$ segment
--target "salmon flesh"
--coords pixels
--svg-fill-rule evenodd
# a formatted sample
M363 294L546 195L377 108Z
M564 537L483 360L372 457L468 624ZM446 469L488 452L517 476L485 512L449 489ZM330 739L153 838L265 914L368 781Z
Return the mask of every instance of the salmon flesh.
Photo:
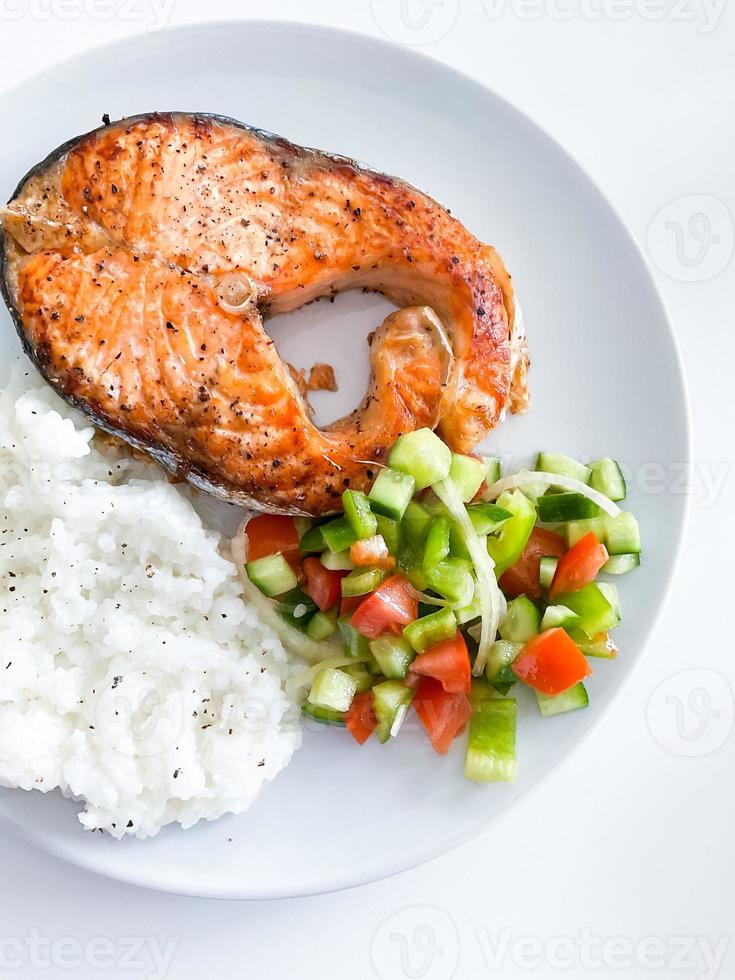
M510 278L497 252L472 236L446 209L415 188L342 157L314 151L223 117L177 113L139 116L105 126L62 146L30 172L2 213L2 289L26 350L51 386L101 428L149 454L179 478L237 504L283 513L319 515L338 510L344 488L368 489L397 435L424 426L434 427L455 451L470 452L510 409L525 409L527 353ZM379 291L400 307L371 336L371 382L363 402L350 415L324 429L317 428L291 371L279 356L263 325L269 317L292 311L317 298L356 288ZM328 363L329 351L322 350L313 359Z

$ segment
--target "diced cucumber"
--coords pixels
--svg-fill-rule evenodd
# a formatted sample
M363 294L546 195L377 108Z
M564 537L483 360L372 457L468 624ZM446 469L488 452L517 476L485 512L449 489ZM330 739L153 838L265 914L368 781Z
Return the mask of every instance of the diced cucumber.
M344 643L345 655L350 658L363 660L370 656L369 642L366 637L359 633L351 624L349 615L339 617L337 624L341 634Z
M501 668L492 684L493 688L502 696L506 696L517 682L517 678L510 666L505 666Z
M491 684L495 682L505 667L509 667L515 660L523 647L523 643L504 640L498 640L493 643L489 650L485 673L487 679Z
M351 571L354 567L349 550L339 552L326 551L320 557L321 564L327 569L335 571Z
M306 531L300 539L300 549L303 554L314 553L318 553L323 551L325 547L325 543L321 531L321 526L312 526Z
M402 679L406 677L408 670L416 655L410 643L401 637L385 636L370 642L370 649L383 675L388 679Z
M620 575L625 574L639 567L641 562L639 554L612 555L602 568L601 571L606 574L613 575Z
M590 467L591 475L589 483L592 488L602 493L614 502L624 500L627 494L627 488L625 479L617 462L610 458L605 458L592 463Z
M482 457L485 468L485 479L489 486L499 481L502 475L502 465L500 459L496 457Z
M369 494L370 506L375 513L382 515L398 522L402 519L414 493L415 486L413 477L409 475L390 468L384 468L379 474Z
M587 637L585 633L578 629L570 629L569 634L574 641L586 656L595 658L612 660L617 658L619 651L614 641L608 632L602 633L592 638Z
M371 689L376 683L375 676L364 664L352 664L341 668L340 669L353 678L357 684L356 693L359 694ZM380 672L376 668L376 674Z
M468 503L474 499L486 477L486 467L481 460L470 456L453 453L449 476L456 488L463 502Z
M623 512L617 518L605 517L605 542L610 555L641 554L641 541L639 525L636 519L631 513Z
M496 532L514 516L512 512L496 504L480 502L467 506L467 511L477 534L481 536Z
M424 565L424 571L428 586L445 598L453 607L462 608L467 606L472 600L475 590L475 583L472 573L472 564L462 559L448 559L432 565Z
M539 581L542 588L548 590L551 586L555 574L559 559L552 556L545 556L540 559L539 574Z
M520 490L502 493L496 504L505 510L510 511L513 516L495 533L488 537L487 545L488 551L496 566L496 575L499 577L519 559L527 544L536 522L536 508Z
M321 642L332 636L337 630L336 616L325 612L318 611L310 618L306 630L308 637L316 642Z
M380 742L384 743L397 735L413 698L414 692L397 680L388 680L373 686L373 706L377 724L376 731Z
M598 582L598 587L612 607L619 621L622 619L622 613L621 604L617 588L614 584L605 582Z
M536 696L541 714L545 717L552 717L587 707L589 703L589 697L584 684L580 682L562 694L555 696L549 696L536 691Z
M353 597L366 595L376 590L386 576L386 572L380 569L374 568L356 568L341 580L341 588L342 596L347 597Z
M309 596L300 589L296 588L282 597L276 607L277 615L291 626L302 631L307 631L309 623L317 611L317 606Z
M606 533L606 520L605 515L597 518L582 521L565 523L564 530L566 531L567 543L570 548L589 533L594 533L600 543L605 543Z
M313 521L311 518L302 516L295 516L293 519L294 526L299 540L301 540L304 536L313 526Z
M591 472L587 466L563 454L543 453L538 454L536 469L542 472L569 477L577 480L585 484L589 484Z
M378 528L378 533L382 536L391 555L397 555L403 539L402 525L397 522L383 515L376 515Z
M539 633L541 624L541 613L537 606L524 594L508 602L506 614L500 621L499 632L503 640L515 643L524 643Z
M422 506L433 518L442 515L446 515L448 512L444 504L432 489L427 492L423 497L421 501Z
M347 711L356 693L357 685L355 679L337 668L327 668L317 673L308 697L308 703L317 707L335 711Z
M450 639L455 635L457 626L456 617L451 609L443 608L434 613L416 620L404 628L403 635L417 653L421 653L437 643Z
M335 711L317 706L306 702L302 707L302 713L311 719L320 723L334 726L345 727L345 715L343 711Z
M564 594L557 597L558 604L563 605L571 610L580 617L576 628L580 629L587 637L592 638L617 626L619 621L612 606L597 584L592 583L577 591Z
M339 553L348 549L357 541L357 537L346 518L342 517L322 526L320 530L325 544L330 552Z
M558 628L568 629L577 625L579 621L579 616L567 607L560 605L549 605L545 611L541 623L540 632L544 632L551 629Z
M452 452L432 430L425 428L400 436L393 447L388 458L388 466L414 478L416 492L445 479L449 476L452 461Z
M471 719L464 771L466 778L478 782L515 782L517 775L516 746L516 727L517 705L514 699L495 699L481 702L476 706Z
M432 517L421 504L414 500L411 500L404 514L402 525L406 538L412 543L421 543L425 538L432 522Z
M539 498L538 503L539 518L542 523L560 523L585 520L597 517L600 513L600 509L593 501L581 494L575 492L550 493Z
M360 491L346 490L342 496L343 507L345 516L358 540L364 540L374 536L377 532L377 520L371 509L367 496Z
M295 573L281 553L248 562L245 567L250 581L260 589L266 596L271 597L282 595L296 588L298 581Z
M433 519L426 540L424 549L423 564L425 572L430 568L435 566L449 555L450 547L450 533L452 525L451 519L446 515L442 515Z

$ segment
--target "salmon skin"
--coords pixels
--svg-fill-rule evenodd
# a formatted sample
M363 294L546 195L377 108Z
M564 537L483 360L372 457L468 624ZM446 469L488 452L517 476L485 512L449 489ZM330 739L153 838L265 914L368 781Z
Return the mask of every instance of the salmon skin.
M509 275L496 251L473 237L449 212L416 188L345 158L307 149L223 116L159 112L108 124L59 148L29 173L2 212L2 290L27 352L55 390L104 430L147 452L170 472L224 499L259 510L315 515L337 511L344 488L368 489L397 435L424 426L435 428L455 451L470 452L502 418L505 410L526 408L527 347ZM314 426L297 385L264 329L264 320L325 296L356 287L381 292L399 307L371 336L371 382L365 399L352 414L322 430ZM322 350L313 359L328 362L330 352Z

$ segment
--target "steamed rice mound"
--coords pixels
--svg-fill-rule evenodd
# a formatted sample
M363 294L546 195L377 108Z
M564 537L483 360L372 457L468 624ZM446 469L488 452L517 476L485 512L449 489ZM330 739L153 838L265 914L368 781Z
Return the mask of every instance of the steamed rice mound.
M184 827L247 809L265 781L275 777L301 743L297 709L283 691L290 668L281 642L242 599L235 566L221 551L221 537L205 528L186 494L166 482L156 468L93 442L93 429L46 386L18 375L0 395L0 786L47 791L55 789L84 803L79 819L85 828L146 837L175 820Z

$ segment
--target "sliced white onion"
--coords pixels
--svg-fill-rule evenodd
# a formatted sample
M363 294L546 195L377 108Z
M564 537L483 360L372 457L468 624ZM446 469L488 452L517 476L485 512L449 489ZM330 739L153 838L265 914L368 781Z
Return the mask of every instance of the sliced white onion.
M245 569L247 558L247 548L246 519L230 542L232 556L239 573L245 598L254 607L261 618L271 627L288 651L310 664L318 664L334 654L335 649L339 649L338 644L330 639L319 642L314 641L300 631L291 626L278 615L275 603L264 595L250 580Z
M445 506L451 518L459 525L474 565L477 577L476 592L480 599L481 619L481 632L477 654L473 670L475 676L481 675L485 668L490 647L495 639L499 623L501 603L500 593L494 571L495 565L487 550L485 543L477 534L464 504L451 480L447 479L432 488Z
M503 492L514 489L521 489L525 486L540 483L578 493L589 499L612 518L617 517L622 513L621 509L605 495L593 489L580 481L570 477L537 471L525 471L525 472L507 476L490 486L482 495L482 499L486 501L496 500Z

